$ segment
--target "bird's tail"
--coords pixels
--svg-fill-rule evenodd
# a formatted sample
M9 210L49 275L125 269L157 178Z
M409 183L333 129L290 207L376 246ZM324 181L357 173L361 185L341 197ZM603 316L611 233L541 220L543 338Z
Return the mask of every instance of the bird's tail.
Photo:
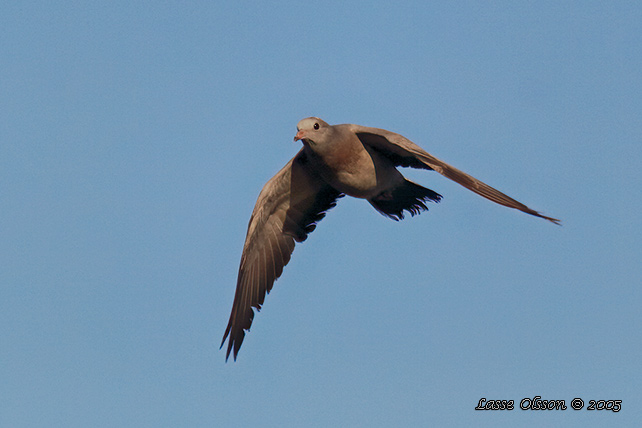
M403 182L390 189L385 190L376 196L369 199L370 204L383 215L397 221L404 218L403 210L408 211L412 216L428 209L424 202L428 201L439 202L443 196L429 189L423 187L405 178Z

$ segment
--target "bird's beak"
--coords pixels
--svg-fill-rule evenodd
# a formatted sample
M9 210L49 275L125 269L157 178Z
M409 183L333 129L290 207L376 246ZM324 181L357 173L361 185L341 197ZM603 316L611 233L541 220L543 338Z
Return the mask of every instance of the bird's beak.
M305 132L303 130L299 130L301 131L298 131L294 138L294 140L295 142L303 139L305 135Z

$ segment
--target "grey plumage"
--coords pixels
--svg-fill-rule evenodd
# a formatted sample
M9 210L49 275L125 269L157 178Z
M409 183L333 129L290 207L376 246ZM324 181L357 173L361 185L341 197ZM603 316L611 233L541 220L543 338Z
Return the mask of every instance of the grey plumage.
M559 224L560 220L545 216L471 176L434 157L403 136L386 130L349 124L331 126L319 118L311 117L298 122L295 140L302 140L303 148L261 190L250 219L239 270L236 291L231 314L221 345L229 338L226 361L232 352L235 360L246 332L250 329L254 316L254 309L260 310L265 298L288 262L297 242L303 242L329 209L335 206L337 199L345 195L366 199L382 214L395 220L403 219L405 210L413 216L427 209L426 202L439 202L441 195L408 180L397 170L398 166L433 170L491 201Z

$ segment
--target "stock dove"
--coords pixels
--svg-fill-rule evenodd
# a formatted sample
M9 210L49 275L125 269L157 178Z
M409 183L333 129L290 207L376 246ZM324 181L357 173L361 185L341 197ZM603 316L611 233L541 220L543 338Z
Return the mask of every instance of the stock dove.
M347 195L367 200L381 214L395 220L403 219L405 210L414 216L427 208L425 201L440 202L441 195L404 178L396 167L410 167L435 171L489 200L559 224L559 220L545 216L465 173L434 157L403 136L386 130L350 124L330 125L315 116L299 121L294 141L300 140L304 147L262 188L251 216L241 258L235 296L229 321L220 348L229 336L226 361L232 351L235 361L247 330L249 331L254 315L253 307L259 311L266 295L287 264L297 242L303 242L329 209L335 206L337 199Z

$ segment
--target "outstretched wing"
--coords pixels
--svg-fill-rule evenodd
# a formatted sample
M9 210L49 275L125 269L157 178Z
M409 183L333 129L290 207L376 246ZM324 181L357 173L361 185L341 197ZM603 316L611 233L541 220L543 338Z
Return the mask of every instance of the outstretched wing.
M545 216L510 197L460 170L436 158L408 139L398 134L386 130L355 125L349 125L364 145L368 145L389 158L398 166L428 169L434 170L474 192L494 202L547 220L559 225L561 220Z
M336 200L343 195L327 184L307 165L308 160L303 148L288 164L266 183L259 195L249 223L238 275L236 291L231 314L221 345L229 338L226 356L227 361L232 350L235 361L245 335L245 331L249 330L254 316L253 308L260 310L266 295L272 288L274 281L280 276L294 249L295 243L304 241L309 233L315 229L317 223L325 216L325 212L336 205Z

